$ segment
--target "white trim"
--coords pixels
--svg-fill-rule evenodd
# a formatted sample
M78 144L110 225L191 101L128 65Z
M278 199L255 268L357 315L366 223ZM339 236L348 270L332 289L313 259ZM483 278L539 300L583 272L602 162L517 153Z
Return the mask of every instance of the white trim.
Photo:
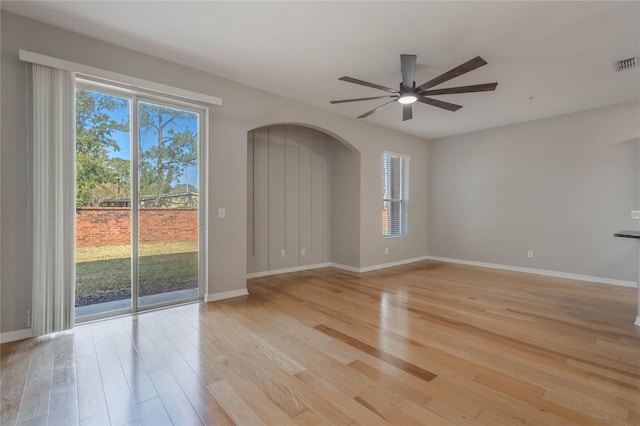
M360 268L361 273L382 269L390 267L398 266L407 264L422 261L427 259L426 255L420 257L410 258L392 262L381 264L374 265Z
M570 273L532 268L514 266L456 259L433 256L425 256L424 259L450 263L452 263L489 268L518 272L561 278L611 285L636 288L637 284L632 281L619 280L594 276Z
M0 333L0 343L6 343L15 341L34 337L32 328L24 329Z
M246 275L246 279L250 279L262 277L266 276L282 274L294 272L298 272L306 270L325 268L332 266L332 263L319 263L321 264L304 265L296 267L286 268L250 273Z
M248 291L245 287L244 289L233 290L229 291L210 294L205 295L204 300L206 302L210 302L222 300L236 297L248 295Z
M204 296L208 293L209 266L208 259L209 248L208 241L209 224L208 217L208 205L209 159L208 161L210 139L209 138L209 118L210 112L209 107L200 112L200 137L198 149L198 178L199 198L198 204L199 222L200 229L199 230L198 252L200 265L199 270L199 297L204 300Z
M619 280L594 276L531 268L481 262L441 257L427 255L391 262L364 267L356 267L332 262L291 268L287 268L269 271L247 274L247 279L255 278L272 275L281 274L319 268L331 267L357 273L363 273L386 268L408 264L425 260L429 260L442 262L459 264L511 271L568 279L598 283L619 286L636 288L637 284L632 281ZM640 314L636 322L640 324Z
M187 99L207 103L213 105L222 106L222 99L217 97L171 86L138 78L69 61L37 53L22 49L19 50L19 59L23 61L65 70L74 73L85 74L92 77L97 77L105 80L122 83L134 86L141 89L151 90L159 93L177 96Z
M334 263L330 263L329 266L335 268L344 270L356 273L360 273L361 272L359 267L356 267L342 264Z
M429 259L427 256L420 256L422 257L417 257L405 259L397 261L363 267L357 267L335 263L330 263L329 266L339 269L341 269L356 273L363 273L386 268L403 265L421 261Z
M636 319L634 323L634 325L640 327L640 316L639 314L636 318Z

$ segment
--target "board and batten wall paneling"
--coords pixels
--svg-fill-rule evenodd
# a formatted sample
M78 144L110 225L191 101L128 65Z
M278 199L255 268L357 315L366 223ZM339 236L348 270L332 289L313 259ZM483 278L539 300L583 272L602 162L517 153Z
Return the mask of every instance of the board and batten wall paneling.
M312 159L313 132L311 129L298 127L300 135L299 146L299 233L300 249L305 248L305 255L300 257L301 265L311 265L309 253L311 249L311 237L312 217L311 212L312 206L311 193L312 169L311 165Z
M323 248L322 263L332 262L331 248L332 246L331 237L331 216L332 200L333 196L331 191L332 187L332 166L333 158L331 148L334 145L343 145L329 136L323 133L318 133L325 137L324 149L323 176L323 194L324 198L323 219Z
M311 210L311 238L305 252L307 252L305 262L307 264L322 263L323 258L324 226L325 205L324 200L324 149L325 141L321 134L313 131L313 142L311 146Z
M268 206L268 133L266 129L259 129L249 133L248 154L248 209L247 213L248 221L247 244L248 252L247 259L249 271L260 271L268 269L268 250L269 246L268 229Z
M284 156L285 152L284 135L284 126L274 126L267 129L268 133L268 228L268 249L269 269L281 269L287 267L286 257L281 254L286 249L285 238L285 167Z
M284 126L284 245L286 257L282 258L284 267L288 268L298 266L300 254L299 245L299 186L298 182L299 178L299 152L298 135L296 131L297 127L293 126Z
M330 244L331 157L326 145L338 142L326 134L305 127L280 125L252 130L248 135L248 154L247 241L247 273L253 273L322 263L330 260Z

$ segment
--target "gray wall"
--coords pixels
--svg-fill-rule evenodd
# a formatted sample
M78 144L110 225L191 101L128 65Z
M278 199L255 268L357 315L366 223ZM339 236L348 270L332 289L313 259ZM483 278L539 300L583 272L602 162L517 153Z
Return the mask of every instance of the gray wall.
M613 232L624 229L639 229L640 222L630 218L630 210L640 208L639 172L640 104L636 102L435 140L429 143L429 255L443 257L543 269L630 281L638 280L637 245L634 241L613 238ZM534 259L526 258L529 249L534 250Z
M295 123L323 130L342 142L346 142L360 153L360 186L356 205L345 214L349 228L358 227L350 235L359 237L359 241L349 243L358 247L357 267L421 256L426 253L426 224L420 225L426 216L426 187L421 182L422 190L412 186L415 201L410 212L412 223L410 238L396 238L388 256L384 256L385 241L380 232L380 206L382 182L381 157L385 149L412 155L412 178L421 183L420 174L426 176L427 148L424 140L370 124L363 120L346 117L198 71L136 52L1 11L2 122L0 154L2 160L0 201L2 205L2 256L0 292L2 313L0 331L18 330L25 326L25 310L31 306L31 258L28 246L29 224L27 219L29 163L27 155L27 118L25 102L26 64L18 61L18 50L23 49L108 70L220 97L224 100L224 106L210 108L208 227L208 275L207 293L211 294L245 288L247 263L247 131L276 123ZM226 219L217 219L218 207L226 207Z
M247 272L251 273L324 263L330 261L330 229L332 160L331 145L340 143L326 134L306 127L291 125L279 125L253 130L248 133L247 248ZM357 182L360 176L354 176Z
M0 267L0 331L11 331L24 328L26 321L25 310L31 307L31 247L29 243L30 233L30 213L28 207L29 193L28 184L30 179L29 148L26 139L27 126L26 121L27 101L25 78L26 68L17 60L17 56L5 52L4 45L10 43L4 29L4 18L1 23L2 60L0 76L1 109L0 160L1 250Z
M331 220L331 262L342 265L357 266L360 262L360 184L360 154L339 143L329 144L332 158L331 163L331 210L330 214Z

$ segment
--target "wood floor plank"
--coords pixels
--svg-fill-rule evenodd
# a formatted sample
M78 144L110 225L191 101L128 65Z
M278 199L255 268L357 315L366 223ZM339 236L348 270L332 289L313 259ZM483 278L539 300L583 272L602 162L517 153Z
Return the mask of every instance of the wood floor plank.
M102 382L104 388L105 398L111 424L116 425L125 425L135 421L139 418L136 403L126 381L126 379L123 373L115 373L103 378Z
M207 390L205 383L199 377L189 366L182 356L176 356L172 354L164 357L166 364L180 387L194 409L204 424L226 425L231 426L233 423L218 403Z
M635 289L625 288L474 267L423 261L411 264L359 274L329 268L250 279L247 284L250 295L212 303L197 303L82 325L68 332L0 345L0 421L3 425L69 425L258 424L380 426L392 424L465 425L640 425L640 334L635 326Z
M315 327L318 330L358 349L364 352L374 356L427 382L433 380L436 376L435 374L415 365L405 361L386 352L371 346L359 340L345 334L339 331L326 326L322 324Z
M410 400L405 400L396 405L396 407L405 414L417 420L423 425L444 426L452 425L453 423L443 418L424 407Z
M77 389L75 350L73 334L67 332L61 334L56 338L54 346L54 359L48 417L48 423L53 425L58 424L65 424L70 426L79 424L78 402Z
M258 426L267 425L263 421L236 392L227 381L222 380L206 386L208 389L225 411L233 420L237 425L254 425Z
M139 416L140 423L144 426L171 426L173 423L166 411L162 402L159 397L156 397L139 403L137 403L136 410Z
M16 423L21 423L37 419L48 415L49 402L53 369L54 340L48 336L38 338L39 342L33 349L34 353L31 358L25 386L21 401Z
M378 392L370 391L366 391L357 396L353 399L372 412L376 414L392 424L401 425L421 425L420 421L408 415L392 406L386 398Z
M155 371L150 374L152 381L165 408L172 422L175 424L202 425L203 423L169 370L165 368Z
M257 415L268 425L274 425L293 426L295 423L290 415L283 410L271 400L269 396L263 392L253 383L228 370L226 376L226 381L243 396L244 400ZM293 417L297 417L301 412L295 410Z
M34 344L30 341L29 344L24 344L15 343L9 352L4 350L4 344L2 347L2 357L7 358L0 383L0 424L5 425L15 424L17 419L29 369L31 359L33 355L31 348Z
M419 405L426 403L431 397L424 392L424 386L422 391L415 389L403 382L390 375L371 366L359 360L356 360L348 364L350 367L372 379L388 392L396 394L402 399L408 399L413 401Z
M76 372L79 418L82 424L94 424L102 422L106 418L108 423L108 410L104 393L104 389L92 340L87 344L80 345L84 348L91 348L91 352L86 349L84 353L79 353L76 348Z
M449 423L459 426L478 426L484 424L471 417L467 416L449 405L434 397L427 402L424 407L438 416L445 419Z
M384 426L390 423L381 417L378 413L374 412L358 403L355 399L357 395L352 397L340 391L326 382L320 377L308 371L297 373L296 378L303 382L309 387L320 394L330 403L345 412L349 413L355 422L364 425L375 425Z
M626 421L630 415L627 409L604 402L588 396L577 393L570 394L550 391L545 391L543 398L547 400L552 401L579 412L585 412L594 417L613 425L628 425Z

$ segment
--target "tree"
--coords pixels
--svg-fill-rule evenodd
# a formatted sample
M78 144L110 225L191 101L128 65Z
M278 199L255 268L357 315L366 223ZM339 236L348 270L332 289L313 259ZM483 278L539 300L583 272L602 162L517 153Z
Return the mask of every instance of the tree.
M119 158L110 158L108 162L108 167L110 171L113 182L115 185L115 197L121 198L131 194L130 183L130 176L131 172L130 167L130 160Z
M161 207L163 204L162 195L171 191L177 180L185 171L188 167L197 165L197 136L188 126L195 118L194 113L143 103L139 103L139 123L142 133L153 135L154 139L154 144L148 148L140 151L140 195L156 195L156 206Z
M113 112L127 106L127 100L113 96L82 90L77 90L76 98L76 205L81 206L98 205L96 198L101 199L107 198L108 189L116 182L116 169L122 165L115 166L109 155L109 150L119 151L120 147L114 137L114 133L118 131L128 131L129 125L127 117L117 121L113 116Z

